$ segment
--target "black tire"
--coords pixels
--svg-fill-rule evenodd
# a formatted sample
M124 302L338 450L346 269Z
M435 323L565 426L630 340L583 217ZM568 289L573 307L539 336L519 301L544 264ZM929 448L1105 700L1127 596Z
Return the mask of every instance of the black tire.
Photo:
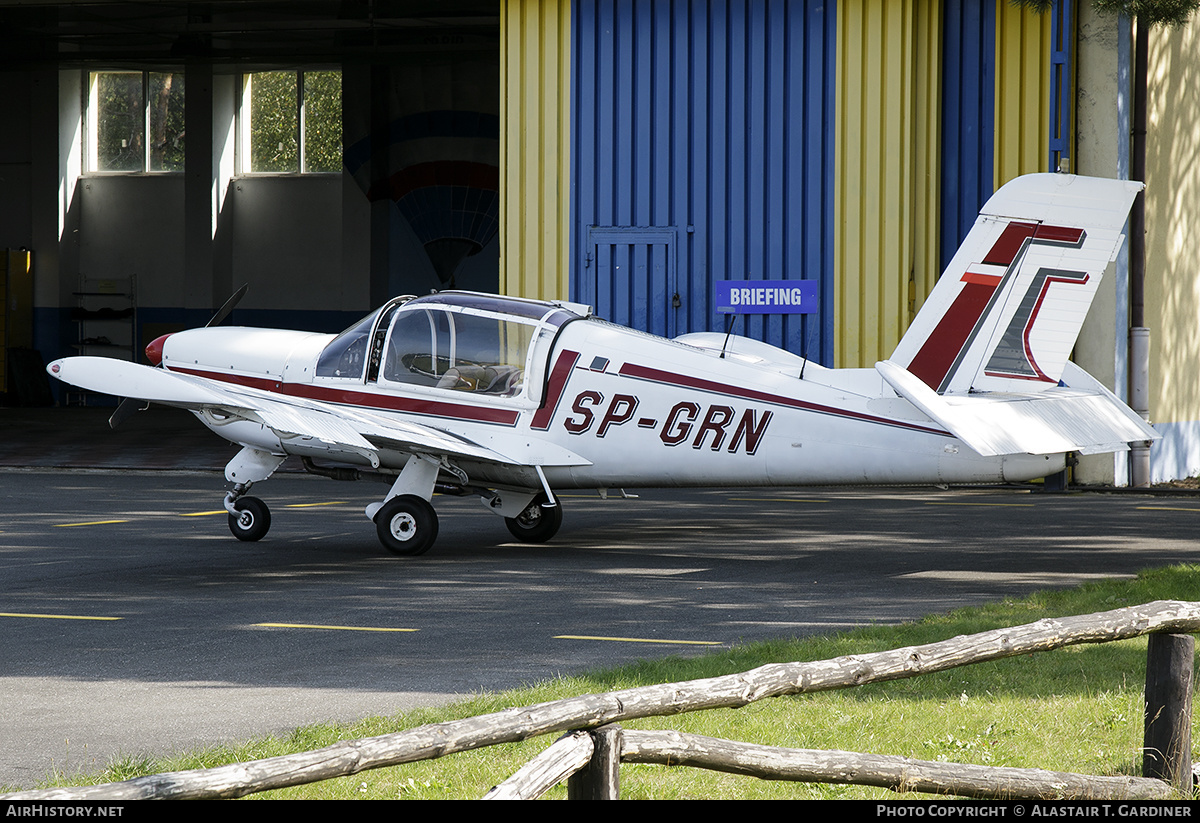
M561 526L563 518L562 505L556 501L554 506L548 508L544 505L549 498L543 493L535 497L525 509L515 518L505 518L505 523L512 535L522 542L535 543L546 542L555 536Z
M423 554L431 548L438 534L438 521L436 513L430 503L422 498L412 495L399 495L385 502L375 516L379 540L388 551L397 556L414 556Z
M262 539L267 533L271 524L271 518L269 508L262 500L251 496L245 496L240 498L233 503L234 508L240 512L239 516L228 514L228 522L231 533L240 541L253 542Z

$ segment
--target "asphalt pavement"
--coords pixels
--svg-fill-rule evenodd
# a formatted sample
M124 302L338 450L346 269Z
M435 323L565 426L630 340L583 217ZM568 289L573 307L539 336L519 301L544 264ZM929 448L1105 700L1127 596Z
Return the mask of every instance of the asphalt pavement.
M765 489L637 490L637 499L565 494L563 529L545 546L518 545L477 500L436 497L440 538L427 556L396 559L381 549L363 507L383 492L378 484L337 482L287 470L254 488L273 510L272 530L260 543L244 544L230 536L220 502L226 485L219 471L235 450L182 412L156 408L109 432L104 409L0 410L0 628L0 785L28 787L51 770L94 769L116 756L170 751L288 730L305 723L389 713L642 658L694 654L761 639L821 634L861 625L898 623L954 608L1196 559L1200 550L1200 499L1042 493L1021 489Z
M238 449L207 429L187 411L159 406L154 406L136 414L115 430L109 427L108 420L115 408L95 407L34 407L0 408L0 468L39 468L220 470Z

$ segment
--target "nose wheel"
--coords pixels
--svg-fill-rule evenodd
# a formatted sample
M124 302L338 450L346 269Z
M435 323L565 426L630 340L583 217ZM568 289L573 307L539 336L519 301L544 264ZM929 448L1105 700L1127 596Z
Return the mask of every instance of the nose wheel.
M229 529L238 540L249 542L257 541L266 535L270 527L271 521L269 508L261 499L250 496L241 496L231 504L236 511L228 514Z
M436 540L438 530L438 520L432 505L423 498L413 495L398 495L387 500L374 516L379 540L388 551L398 556L415 556L426 553Z

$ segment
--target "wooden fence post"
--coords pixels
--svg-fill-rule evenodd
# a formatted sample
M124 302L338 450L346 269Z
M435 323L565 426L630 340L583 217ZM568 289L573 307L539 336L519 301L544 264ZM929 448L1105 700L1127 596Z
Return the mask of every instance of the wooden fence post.
M621 729L619 725L609 724L597 728L591 731L594 743L594 753L588 766L568 778L568 800L619 800L619 771L621 748Z
M1167 781L1189 797L1193 789L1191 750L1192 689L1194 661L1194 639L1191 635L1155 633L1148 635L1143 775Z

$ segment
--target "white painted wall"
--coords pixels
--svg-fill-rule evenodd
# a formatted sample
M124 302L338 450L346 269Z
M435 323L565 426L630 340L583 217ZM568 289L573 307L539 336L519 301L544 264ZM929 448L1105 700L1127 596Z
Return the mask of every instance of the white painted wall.
M1079 4L1076 61L1076 140L1072 172L1097 177L1128 178L1129 121L1127 112L1130 33L1128 25L1112 15L1098 15L1089 3ZM1074 360L1123 399L1127 394L1128 269L1126 247L1116 265L1109 266L1076 344ZM1128 455L1124 454L1081 456L1074 473L1075 483L1128 485Z
M352 286L360 278L365 288L366 272L343 272L342 241L342 183L340 174L303 177L244 177L233 180L225 208L232 218L232 272L234 284L250 283L250 291L241 306L248 308L306 310L313 309L347 310L364 307L347 301L343 283Z
M125 278L134 274L138 281L138 304L146 306L182 306L184 276L183 209L184 180L181 175L139 175L135 176L87 176L80 182L79 269L83 276L92 279Z

